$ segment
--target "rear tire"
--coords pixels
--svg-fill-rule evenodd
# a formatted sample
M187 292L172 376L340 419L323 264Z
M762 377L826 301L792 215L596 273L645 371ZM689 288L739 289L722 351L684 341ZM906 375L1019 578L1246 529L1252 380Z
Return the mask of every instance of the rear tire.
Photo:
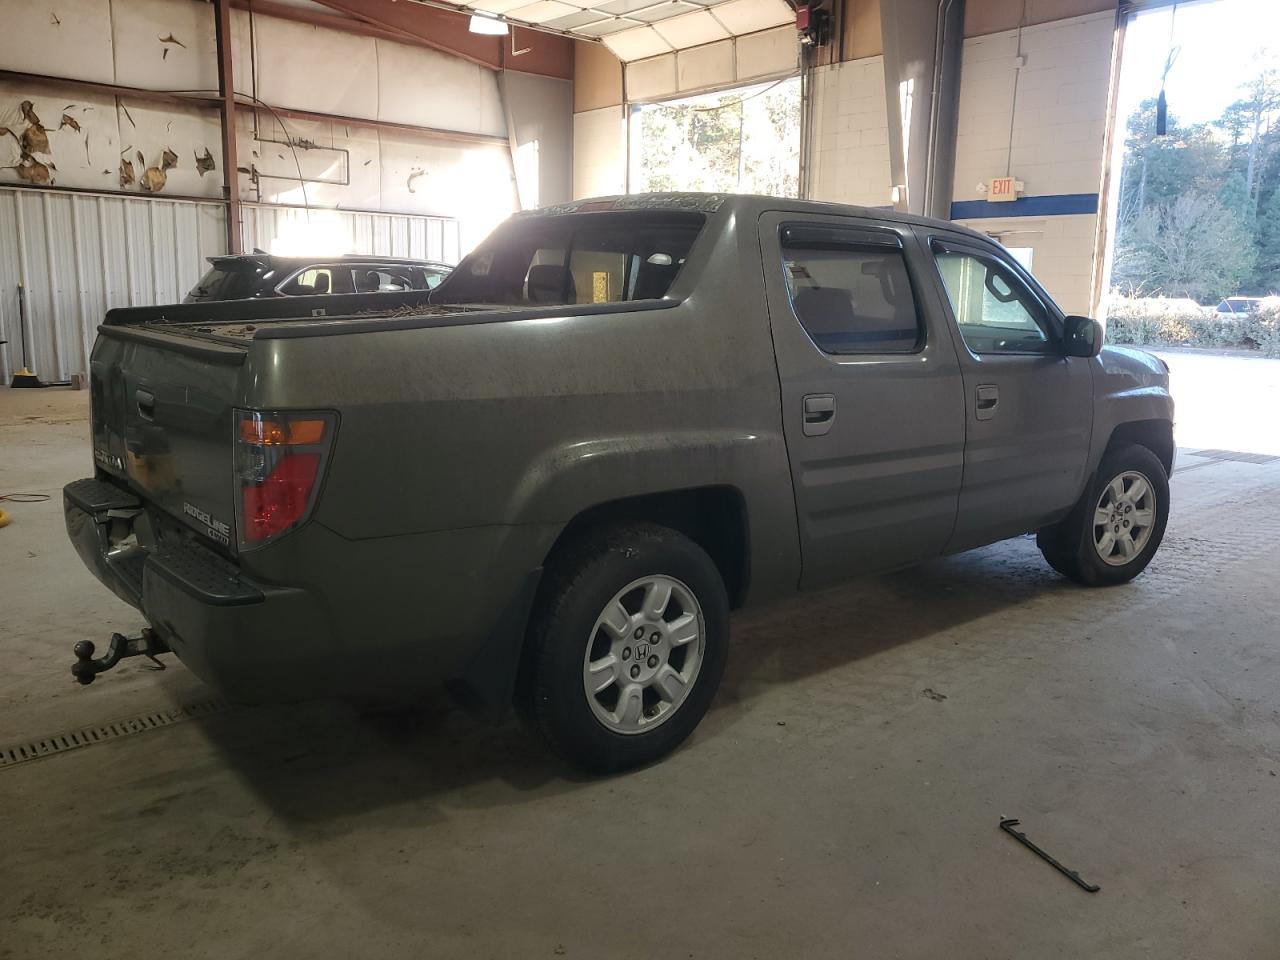
M705 713L720 682L727 654L729 604L724 584L715 563L697 544L678 532L650 523L598 528L565 550L549 568L531 625L517 697L521 713L556 753L580 768L595 773L613 773L655 762L684 742Z
M1169 509L1168 476L1160 459L1146 447L1130 444L1118 448L1104 456L1093 481L1067 519L1040 531L1036 542L1049 564L1066 577L1089 586L1117 585L1129 582L1146 568L1163 540Z

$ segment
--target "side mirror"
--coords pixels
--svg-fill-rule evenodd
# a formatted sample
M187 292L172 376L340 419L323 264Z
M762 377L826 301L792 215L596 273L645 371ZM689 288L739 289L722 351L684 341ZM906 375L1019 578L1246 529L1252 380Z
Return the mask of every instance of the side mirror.
M1090 318L1079 316L1067 316L1064 322L1064 352L1066 356L1089 358L1096 357L1102 349L1104 338L1103 328L1098 322Z

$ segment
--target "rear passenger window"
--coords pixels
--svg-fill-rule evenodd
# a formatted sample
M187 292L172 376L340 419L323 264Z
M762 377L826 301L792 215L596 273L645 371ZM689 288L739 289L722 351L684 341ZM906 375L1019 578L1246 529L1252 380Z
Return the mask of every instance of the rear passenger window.
M359 293L406 291L414 289L415 285L413 281L414 272L410 268L392 266L377 268L355 265L354 270L354 281L355 291Z
M292 296L302 296L328 294L334 291L335 285L333 271L327 267L311 267L300 273L281 287L281 293Z
M912 353L922 344L923 333L902 250L891 246L834 242L830 239L807 241L800 230L783 229L784 268L793 310L813 342L824 352L834 355ZM827 231L828 237L836 237L837 231Z

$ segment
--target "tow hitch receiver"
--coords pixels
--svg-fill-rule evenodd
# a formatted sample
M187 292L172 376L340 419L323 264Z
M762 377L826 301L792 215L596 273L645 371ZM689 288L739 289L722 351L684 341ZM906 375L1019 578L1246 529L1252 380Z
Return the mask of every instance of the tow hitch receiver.
M107 653L103 656L94 660L95 645L89 640L78 641L72 648L77 660L71 667L74 678L82 685L88 685L96 679L97 675L114 667L123 659L135 656L145 656L155 664L155 669L165 670L165 665L156 658L158 654L170 652L166 643L150 628L144 628L139 637L129 638L119 633L112 633Z

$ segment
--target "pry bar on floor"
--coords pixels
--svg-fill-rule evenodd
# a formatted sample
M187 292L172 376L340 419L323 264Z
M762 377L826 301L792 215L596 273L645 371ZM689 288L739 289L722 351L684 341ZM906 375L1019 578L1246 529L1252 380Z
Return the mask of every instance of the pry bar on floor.
M77 660L72 666L72 674L81 685L91 684L97 675L117 665L120 660L134 656L146 656L160 669L165 669L165 665L157 659L157 654L169 652L167 644L149 628L144 628L138 637L128 638L119 633L112 633L107 654L94 660L95 646L91 641L81 640L72 647Z
M1077 872L1068 868L1031 841L1025 834L1014 829L1021 822L1017 819L1009 818L1000 820L999 827L1056 869L1085 891L1095 893L1100 890L1100 886L1089 883L1081 878Z

